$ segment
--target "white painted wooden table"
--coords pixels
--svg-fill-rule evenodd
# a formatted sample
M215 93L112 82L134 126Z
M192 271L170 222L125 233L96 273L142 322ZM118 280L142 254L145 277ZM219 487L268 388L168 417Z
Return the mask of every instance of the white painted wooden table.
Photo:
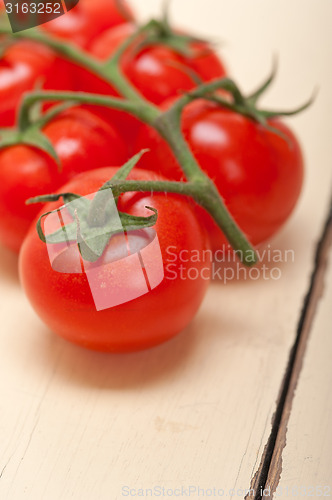
M253 488L258 499L262 485L268 498L308 497L332 496L331 302L332 293L331 255L326 234L315 262L315 257L329 209L332 157L332 4L330 0L281 0L277 2L258 0L226 2L219 0L176 0L172 9L179 25L198 29L200 33L226 40L222 51L233 74L246 91L253 89L270 70L272 54L279 54L279 78L263 102L271 107L292 107L303 102L318 83L320 90L316 103L309 111L288 121L301 139L307 162L307 174L304 192L297 210L289 223L271 243L271 249L294 250L295 260L281 265L281 279L213 284L197 317L190 327L173 341L146 352L118 356L91 353L70 345L50 333L34 314L19 287L15 258L4 250L0 250L0 353L0 499L95 500L134 498L144 493L145 497L222 498L244 498L248 489ZM135 2L142 17L159 11L160 0Z

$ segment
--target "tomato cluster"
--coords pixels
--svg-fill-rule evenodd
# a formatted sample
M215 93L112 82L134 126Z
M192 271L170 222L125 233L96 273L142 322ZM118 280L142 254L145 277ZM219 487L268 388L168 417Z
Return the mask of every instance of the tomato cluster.
M76 262L73 245L60 245L58 257L63 273L51 266L48 246L38 236L35 226L40 214L60 209L62 203L58 201L45 206L25 204L29 198L57 192L71 192L84 196L97 192L134 153L146 148L150 150L128 178L134 180L152 180L156 179L185 180L184 175L169 146L156 131L125 112L89 105L81 105L62 111L43 126L42 131L55 151L58 160L31 144L6 145L0 149L0 240L3 245L20 254L20 272L23 286L35 310L53 331L71 341L89 348L108 351L124 351L145 348L165 341L184 329L192 319L202 301L207 287L209 264L200 259L181 262L182 249L201 255L210 248L220 250L226 243L225 237L210 215L188 198L169 193L126 193L118 199L118 209L137 217L147 217L147 206L158 210L156 230L163 264L163 276L157 286L129 301L97 312L81 256ZM271 118L266 128L254 119L211 101L199 99L187 104L182 116L182 132L201 168L214 182L229 211L250 242L256 246L270 238L284 223L292 212L300 193L303 179L303 161L300 147L294 134L279 119ZM182 94L195 88L199 82L208 82L226 75L225 65L207 42L176 31L171 44L163 32L158 40L145 43L143 35L128 45L121 57L121 71L143 98L166 111ZM111 96L121 96L115 88L90 70L75 64L39 42L25 40L15 41L2 39L3 46L0 62L0 128L15 126L24 93L36 88L87 92ZM41 27L49 36L78 46L99 61L108 60L137 28L132 10L126 3L113 0L81 0L74 9ZM119 237L113 235L98 262L101 287L108 273L124 272L123 267L111 271L109 266L114 260ZM129 231L130 239L140 248L143 233ZM132 270L131 287L138 286L141 276ZM172 280L169 275L168 248L172 249ZM180 278L179 269L187 271L187 279ZM114 280L114 286L120 295L121 285ZM195 280L188 278L190 270L195 272ZM143 266L145 279L149 270Z

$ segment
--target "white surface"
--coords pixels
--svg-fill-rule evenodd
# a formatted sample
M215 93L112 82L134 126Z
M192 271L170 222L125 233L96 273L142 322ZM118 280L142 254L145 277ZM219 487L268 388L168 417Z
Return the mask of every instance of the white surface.
M300 137L307 160L307 179L301 203L289 224L272 243L273 248L295 250L295 262L282 265L282 278L278 281L245 281L224 285L216 283L212 285L199 315L187 331L167 344L143 353L116 356L90 353L70 345L48 332L31 310L19 287L15 271L15 258L1 250L0 269L1 352L0 377L0 499L94 500L122 499L123 485L138 489L159 486L172 489L193 486L204 488L247 489L258 466L271 429L271 420L312 269L314 251L326 213L331 182L332 80L330 65L332 58L332 36L331 29L332 3L328 0L291 0L265 1L177 0L171 8L178 24L199 29L199 33L227 40L223 52L235 76L246 90L254 88L270 70L272 54L278 51L280 58L279 79L264 102L270 106L294 106L304 101L317 83L321 91L311 110L289 121ZM158 10L159 0L132 3L144 14ZM328 468L328 454L319 455L316 445L312 449ZM297 463L297 453L288 452L288 465Z

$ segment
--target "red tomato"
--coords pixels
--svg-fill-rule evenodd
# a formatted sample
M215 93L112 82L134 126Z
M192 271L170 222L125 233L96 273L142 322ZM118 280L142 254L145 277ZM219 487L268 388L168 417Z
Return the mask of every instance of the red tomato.
M123 2L123 12L119 11L116 0L79 0L79 3L71 10L64 15L53 20L41 26L46 31L52 35L72 42L85 49L89 44L93 40L105 30L116 26L128 21L128 18L132 18L133 14L127 3Z
M23 93L27 91L32 90L39 84L46 89L58 90L71 89L71 80L66 69L68 64L57 57L51 50L46 47L36 43L28 41L18 41L8 47L4 52L0 60L0 127L14 126L16 112Z
M30 146L20 145L9 147L0 151L0 241L6 246L13 250L18 252L31 223L40 209L38 205L25 206L25 202L28 198L53 192L60 186L78 173L95 168L103 167L111 162L120 165L127 159L127 151L122 139L118 133L108 124L100 118L86 110L78 108L72 108L59 115L45 126L44 132L51 142L59 157L61 164L61 173L55 161L45 153Z
M201 303L208 285L210 270L210 262L204 262L204 253L208 248L206 235L197 218L192 207L184 198L174 195L159 193L152 194L136 193L127 193L120 198L119 210L135 215L145 216L151 214L144 206L150 206L158 209L158 219L155 228L160 244L159 261L163 273L149 291L129 301L97 311L91 288L91 274L88 279L89 270L82 272L81 265L75 266L72 245L59 254L57 265L62 272L58 272L51 267L46 244L40 241L35 228L31 227L20 254L20 274L22 283L29 300L39 316L54 332L72 342L91 349L116 352L138 350L164 342L180 332L189 324ZM133 268L118 250L118 239L114 235L99 262L98 275L98 286L114 296L123 293L123 281L127 282L129 295L134 292L142 279L142 267ZM113 168L105 168L79 175L60 190L86 195L96 192L117 170ZM143 263L150 282L156 277L157 253L152 253ZM135 169L128 178L144 180L161 178L150 172ZM62 202L45 205L43 212L61 207ZM133 233L133 242L141 248L138 235ZM202 258L187 258L193 253ZM181 258L183 250L187 251L185 257ZM110 288L105 288L109 280L111 284ZM118 257L114 259L114 253L118 253ZM132 233L127 233L128 240Z
M231 214L253 245L258 245L274 235L289 217L295 206L300 194L303 181L304 168L301 150L296 138L289 128L277 119L270 120L270 125L279 130L288 138L288 142L283 138L267 130L252 120L216 105L202 100L193 102L184 110L182 126L185 137L201 167L215 183ZM152 152L141 159L142 168L156 171L172 179L180 180L183 175L167 144L151 128L143 126L141 130L135 149L150 148ZM226 243L225 237L210 217L205 215L204 222L208 229L213 250L221 249Z
M149 46L141 50L137 50L137 44L131 47L125 54L122 61L122 69L127 76L140 92L150 101L156 104L160 104L168 98L176 95L180 92L189 90L195 87L194 80L186 73L186 68L195 72L204 81L209 81L213 79L222 77L226 74L224 67L219 59L206 43L191 43L193 55L186 57L177 53L169 47L160 45ZM101 60L109 58L114 52L136 29L134 25L127 23L115 29L107 31L97 39L90 49L91 53ZM102 91L107 89L101 85Z
M186 68L197 73L205 82L225 75L224 66L214 52L204 43L191 43L194 55L190 57L185 57L178 54L173 50L165 46L157 45L148 47L137 51L137 45L135 45L126 52L122 60L122 69L124 73L145 98L158 105L170 97L176 96L182 91L186 91L195 87L195 83L186 71ZM98 38L90 48L90 52L100 60L107 60L115 51L136 29L133 24L128 23L107 31ZM140 127L140 122L125 113L99 108L94 111L115 122L129 142L133 141ZM109 84L88 72L78 73L79 82L77 88L85 91L114 96L119 95Z

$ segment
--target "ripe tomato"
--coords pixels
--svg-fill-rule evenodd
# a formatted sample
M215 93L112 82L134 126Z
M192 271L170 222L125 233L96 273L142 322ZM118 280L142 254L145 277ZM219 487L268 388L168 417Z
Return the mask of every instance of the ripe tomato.
M160 245L159 259L163 272L157 283L147 292L127 302L97 311L86 272L82 272L81 265L74 267L72 245L58 255L61 273L54 270L50 263L46 244L39 239L35 227L31 227L20 254L20 276L25 291L34 309L44 322L57 334L72 342L91 349L116 352L138 350L164 342L180 332L189 324L201 303L208 285L210 270L210 262L204 262L204 252L209 248L206 233L200 224L191 205L183 197L161 193L127 193L120 198L119 210L135 215L144 216L152 214L144 207L151 206L158 210L158 218L155 229ZM117 249L117 237L113 236L101 258L98 271L99 286L105 290L105 281L111 280L111 287L106 290L114 295L123 293L123 281L127 281L127 294L132 293L142 280L142 267L133 269L122 255L114 258ZM79 175L60 190L86 195L96 192L118 170L114 168L105 168ZM161 179L156 174L139 169L134 169L128 179ZM144 263L150 282L155 276L154 268L157 264L157 254L153 253ZM43 212L61 207L62 203L57 201L44 207ZM138 234L134 232L132 236L136 250L141 248ZM187 255L181 259L181 254L185 249ZM193 252L197 258L188 259ZM107 267L112 262L113 268ZM127 232L128 240L131 233Z
M194 71L203 81L208 81L225 76L224 66L214 52L203 42L190 43L194 55L188 56L181 55L169 47L158 44L139 49L136 44L126 51L122 60L122 70L145 98L158 105L170 97L175 96L182 91L187 91L195 87L195 83L186 70ZM110 57L114 52L136 29L134 25L128 23L107 31L98 38L90 48L90 52L100 60L104 60ZM106 91L105 87L99 82L101 91Z
M119 11L116 0L80 0L78 4L64 15L40 26L46 31L53 36L70 41L83 48L85 48L99 35L104 31L128 21L128 18L132 18L133 14L127 3L123 1L123 12Z
M122 139L115 129L97 116L86 110L78 108L73 108L60 114L45 126L44 132L51 142L59 157L61 164L61 173L55 161L45 153L35 148L24 145L19 145L6 148L0 151L0 241L6 246L13 250L18 252L30 225L40 208L36 205L25 206L25 201L31 197L53 192L60 186L78 173L95 168L103 167L111 162L120 165L127 159L126 147Z
M288 138L288 142L283 138L269 131L250 119L214 104L199 99L185 108L183 115L182 126L185 137L201 167L215 183L231 214L254 246L265 241L275 234L288 218L293 210L300 194L303 181L304 168L301 150L296 138L289 128L277 119L270 120L270 125L276 128ZM150 148L152 152L141 159L142 168L156 171L172 179L178 180L183 177L180 169L168 146L153 129L143 126L137 141L136 148ZM221 249L226 243L224 236L211 218L204 214L204 223L208 229L213 250Z
M39 84L46 89L59 90L72 89L71 80L67 70L67 63L56 56L51 50L44 46L30 41L18 41L6 48L0 60L0 127L14 126L15 121L15 117L18 106L24 92L34 89Z
M193 57L185 57L166 46L158 45L147 47L141 50L137 50L137 43L124 54L122 61L122 69L124 73L145 98L158 105L168 98L177 95L182 91L190 90L196 85L185 69L193 71L205 82L225 75L224 66L214 52L205 43L192 43ZM107 60L115 51L136 29L133 24L127 23L107 31L94 41L90 49L91 54L101 60ZM125 113L107 109L95 108L95 112L116 123L129 143L133 142L140 127L139 121ZM85 91L114 96L119 95L111 86L99 78L86 71L77 72L78 83L77 88Z

